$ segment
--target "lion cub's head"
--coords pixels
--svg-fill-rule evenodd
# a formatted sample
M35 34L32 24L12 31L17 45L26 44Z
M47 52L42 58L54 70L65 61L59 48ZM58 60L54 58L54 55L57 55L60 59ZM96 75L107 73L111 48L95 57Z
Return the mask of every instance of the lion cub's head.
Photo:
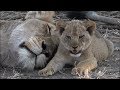
M57 24L57 30L59 30L61 45L62 43L64 47L69 51L71 56L75 57L79 57L81 55L82 51L86 50L89 46L91 44L92 38L92 37L96 28L96 26L95 22L88 20L83 21L77 20L71 20L73 21L69 21L63 22L65 21L59 21Z

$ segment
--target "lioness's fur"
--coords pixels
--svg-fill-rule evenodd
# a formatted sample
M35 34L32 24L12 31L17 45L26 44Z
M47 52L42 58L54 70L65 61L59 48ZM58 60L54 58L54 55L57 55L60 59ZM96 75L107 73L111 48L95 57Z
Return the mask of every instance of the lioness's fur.
M0 25L1 31L5 30L6 32L7 30L6 34L2 33L4 34L0 37L3 39L1 45L2 46L10 53L9 56L6 53L1 52L0 54L1 56L5 56L0 60L0 64L4 65L2 66L17 67L21 67L23 69L32 70L37 67L37 68L39 67L43 68L52 57L54 52L55 52L56 44L57 46L56 42L53 42L51 34L51 32L55 30L57 28L52 23L45 21L47 20L41 19L43 20L35 19L28 19L24 21L21 21L21 25L19 22L19 25L16 25L17 21L11 25L8 24L12 22L7 23L1 22ZM8 32L11 31L8 38L7 36ZM7 38L8 39L4 40L4 37L7 37ZM5 27L9 27L7 28L2 28ZM3 45L6 44L6 46ZM6 51L4 50L3 50L4 52ZM8 31L8 29L10 30ZM4 55L6 54L6 56ZM51 16L50 17L51 19Z
M56 54L53 58L48 64L45 68L39 71L39 75L43 76L47 76L52 75L56 72L62 69L65 64L70 64L74 65L75 62L77 62L77 64L72 70L72 74L83 74L88 75L88 72L92 70L97 67L97 62L100 60L104 60L109 56L112 54L113 50L113 43L110 41L106 39L101 37L100 33L97 31L96 30L96 26L95 22L88 20L83 21L75 20L71 20L73 21L64 22L60 21L57 25L57 29L59 30L60 36L60 42L57 53Z
M2 64L6 62L7 61L11 61L12 62L13 58L11 56L11 52L9 50L9 45L8 44L10 36L12 32L17 26L23 22L24 21L17 21L19 20L15 21L17 20L10 21L4 20L0 20L0 64ZM11 63L9 62L8 64L10 65Z
M57 12L60 12L60 13L58 13L59 15L61 12L65 14L63 16L68 17L69 19L73 19L74 18L74 19L78 19L81 20L81 19L90 19L90 20L100 21L100 22L108 23L109 24L117 25L120 26L120 19L117 18L108 17L97 14L95 11L29 11L26 16L25 19L30 19L31 18L43 19L44 18L47 21L49 22L49 21L54 21L53 18L51 18L52 16L56 16L57 15ZM41 18L41 17L43 17ZM51 16L51 17L50 16Z
M55 26L51 24L41 20L34 19L30 19L26 21L22 23L22 24L15 28L11 35L9 42L10 48L11 48L13 52L14 51L13 53L18 53L19 57L19 62L24 65L23 66L24 70L26 68L30 70L33 70L35 66L36 67L43 67L45 66L47 61L52 55L52 54L54 51L55 46L51 38L50 37L50 30L55 28ZM46 56L47 55L49 56Z
M53 11L30 11L26 14L25 19L38 19L46 21L52 23L54 23L53 17L55 16L55 12Z

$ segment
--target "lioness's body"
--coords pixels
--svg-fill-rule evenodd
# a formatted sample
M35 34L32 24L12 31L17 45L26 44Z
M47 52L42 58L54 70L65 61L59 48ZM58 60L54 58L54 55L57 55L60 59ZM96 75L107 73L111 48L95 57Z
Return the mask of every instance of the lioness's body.
M51 40L51 35L49 30L53 30L55 27L54 25L43 20L34 19L30 19L22 22L17 26L13 24L11 27L5 25L7 24L3 25L10 28L8 29L10 29L8 32L6 28L5 30L7 31L5 36L4 34L4 32L2 36L1 36L3 40L1 44L3 44L0 46L2 46L6 49L2 50L4 53L1 52L2 57L4 57L0 60L0 64L4 65L2 66L16 67L20 67L22 69L32 70L37 67L37 68L39 67L43 68L52 57L52 53L53 54L56 47L56 43L55 45L52 39ZM10 36L6 39L3 37L7 37L7 33ZM7 50L6 53L4 50ZM5 42L6 44L6 45L4 44ZM11 30L10 34L9 33ZM42 46L45 45L47 46ZM9 52L9 57L8 55Z
M70 64L74 65L76 61L77 62L75 66L72 70L72 74L76 74L77 72L80 74L85 73L83 74L88 74L88 72L97 67L97 62L100 60L104 60L109 56L112 54L113 50L113 46L112 42L102 37L101 36L99 32L95 31L96 27L94 22L90 21L80 22L82 21L77 20L73 20L71 21L69 21L66 25L65 23L64 27L59 25L57 25L61 28L58 28L60 31L61 36L58 38L60 38L60 42L57 53L56 54L53 58L44 69L39 71L39 74L43 76L46 76L51 75L60 70L64 67L65 64Z
M53 11L30 11L26 14L25 19L38 19L46 21L52 23L54 23L53 17L55 16L55 12Z
M11 52L9 50L9 46L8 41L9 43L10 36L14 29L24 21L14 20L12 21L0 20L0 64L4 65L2 64L6 65L4 64L10 65L11 63L9 62L12 62L13 58L12 56L11 58Z
M120 19L116 18L108 17L97 14L95 11L29 11L26 16L25 19L33 19L31 18L43 19L49 22L50 21L51 22L52 20L54 24L54 22L53 18L50 18L57 15L57 13L60 14L61 12L64 13L63 18L66 17L68 17L70 19L80 19L78 20L84 19L88 19L102 22L110 24L117 25L119 26L120 24Z

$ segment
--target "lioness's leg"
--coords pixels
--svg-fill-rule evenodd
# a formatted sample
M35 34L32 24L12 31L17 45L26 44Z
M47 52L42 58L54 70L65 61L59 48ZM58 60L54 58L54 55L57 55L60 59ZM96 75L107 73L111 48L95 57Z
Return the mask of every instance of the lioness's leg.
M88 72L97 67L97 62L96 58L92 57L90 58L89 58L78 63L72 70L72 74L74 75L78 74L76 75L83 75L84 73L85 77L88 77Z
M29 49L31 52L37 55L39 55L42 51L42 44L43 40L38 40L38 37L33 37L29 38L29 40L24 42L23 46L25 46L25 48ZM39 37L39 39L40 39L40 38Z

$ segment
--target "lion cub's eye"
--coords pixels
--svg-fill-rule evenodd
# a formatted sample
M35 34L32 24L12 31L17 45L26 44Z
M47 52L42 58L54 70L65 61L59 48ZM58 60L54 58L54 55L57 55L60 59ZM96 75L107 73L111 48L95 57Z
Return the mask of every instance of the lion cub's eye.
M81 38L82 38L86 35L82 35L80 36L78 37Z
M66 36L67 39L71 39L71 36Z

